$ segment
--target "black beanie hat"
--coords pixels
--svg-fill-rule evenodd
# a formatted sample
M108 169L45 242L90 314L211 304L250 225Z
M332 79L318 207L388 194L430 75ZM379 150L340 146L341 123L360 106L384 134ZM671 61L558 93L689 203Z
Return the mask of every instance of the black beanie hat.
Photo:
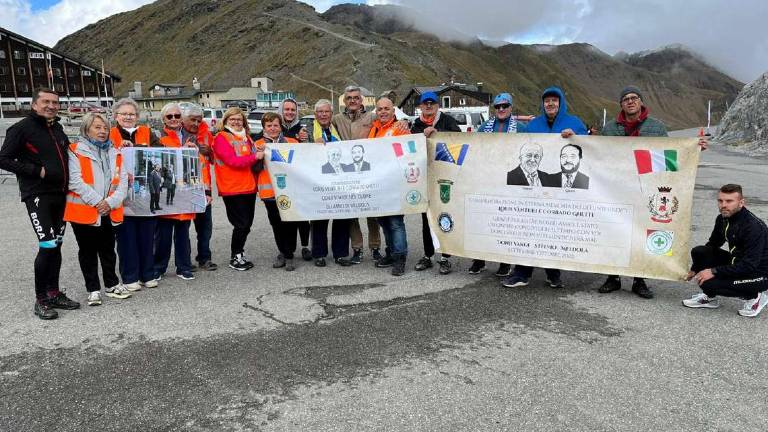
M631 85L626 87L621 91L619 99L619 103L621 103L622 99L628 94L632 93L637 94L637 95L641 100L643 99L642 95L640 91L637 87Z

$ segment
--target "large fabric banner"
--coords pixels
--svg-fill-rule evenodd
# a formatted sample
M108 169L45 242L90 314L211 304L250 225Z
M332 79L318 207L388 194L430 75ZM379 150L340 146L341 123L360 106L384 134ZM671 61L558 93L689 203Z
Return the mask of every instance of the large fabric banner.
M429 220L439 251L453 255L539 267L674 280L682 278L688 272L691 206L699 155L698 139L643 138L574 136L568 139L552 134L476 134L440 133L429 139Z
M153 216L186 213L197 213L204 212L207 204L201 176L201 166L197 148L122 147L124 169L128 172L129 181L127 193L124 203L125 216Z
M427 204L426 167L427 155L425 138L422 134L361 140L330 142L326 144L305 143L297 144L269 144L265 153L266 166L270 174L281 218L287 221L338 219L417 213L425 213Z

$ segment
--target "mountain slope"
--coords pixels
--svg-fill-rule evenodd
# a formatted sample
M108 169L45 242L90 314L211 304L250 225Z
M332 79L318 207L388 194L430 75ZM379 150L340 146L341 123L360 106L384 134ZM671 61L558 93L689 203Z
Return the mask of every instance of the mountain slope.
M470 43L444 42L431 35L414 31L413 25L398 16L396 7L372 7L361 5L339 5L319 15L308 5L291 0L272 0L262 1L160 0L134 11L118 14L91 25L61 40L56 48L89 61L98 62L103 58L106 65L124 78L117 91L125 93L133 81L190 83L193 77L198 77L204 88L243 85L253 76L270 75L280 89L293 89L300 99L311 101L330 94L306 81L312 81L339 91L352 82L379 93L393 88L402 97L412 85L433 85L449 81L470 83L483 82L485 90L491 92L510 91L514 94L517 110L522 113L537 113L541 89L558 84L565 90L572 110L590 124L599 123L605 106L613 116L618 108L615 95L628 83L640 85L646 92L646 99L655 114L673 128L700 125L705 118L707 98L717 101L732 100L742 85L683 52L640 57L613 58L586 44L576 44L554 47L509 45L493 48L476 41Z

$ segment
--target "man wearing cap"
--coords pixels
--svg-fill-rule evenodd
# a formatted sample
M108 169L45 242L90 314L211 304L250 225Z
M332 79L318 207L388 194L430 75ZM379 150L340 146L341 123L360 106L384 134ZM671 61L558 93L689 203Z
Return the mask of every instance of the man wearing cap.
M439 110L438 101L438 95L434 92L424 92L419 99L419 106L420 114L411 128L411 133L423 133L428 138L436 132L461 132L459 125L453 117L449 115L442 115ZM431 258L434 255L435 251L426 213L422 213L422 235L424 247L424 255L415 266L415 270L422 271L432 267L433 266ZM452 268L451 262L447 259L451 256L444 253L438 261L440 274L447 274L451 272Z
M577 117L568 113L566 100L563 92L559 87L552 87L546 88L542 94L541 114L530 121L526 128L525 133L559 133L564 139L574 135L587 135L588 131L583 122ZM534 268L529 266L516 265L514 271L502 282L503 286L510 288L527 286L532 275ZM561 273L559 269L545 269L547 277L547 284L552 288L564 288L561 279Z
M494 116L478 128L478 132L485 133L514 133L518 132L518 125L516 120L512 115L512 107L513 101L512 96L508 93L504 92L499 94L493 100ZM478 274L485 269L485 261L474 259L468 271L471 274ZM511 264L500 263L495 276L504 277L508 276L511 268ZM534 169L536 173L541 159L541 149L539 145L538 152L539 158ZM543 174L543 172L537 171Z
M643 103L641 90L634 86L628 86L621 91L618 99L621 109L615 118L607 122L602 132L603 136L657 137L668 137L666 126L659 120L649 116L649 110ZM649 299L655 296L642 278L635 277L632 286L632 292L643 298ZM597 292L608 293L621 289L621 278L616 275L610 275Z

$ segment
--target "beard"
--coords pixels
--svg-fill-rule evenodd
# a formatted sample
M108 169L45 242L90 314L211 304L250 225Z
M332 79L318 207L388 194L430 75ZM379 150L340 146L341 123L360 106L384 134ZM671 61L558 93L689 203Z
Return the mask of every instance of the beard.
M580 164L581 163L573 164L567 163L564 165L561 164L561 169L562 173L568 174L572 174L577 172L579 168Z

